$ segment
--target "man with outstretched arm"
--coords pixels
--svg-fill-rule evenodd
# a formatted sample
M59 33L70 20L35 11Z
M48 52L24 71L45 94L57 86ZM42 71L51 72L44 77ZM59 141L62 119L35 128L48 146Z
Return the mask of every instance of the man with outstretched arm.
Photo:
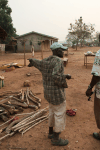
M93 76L92 77L90 84L88 87L87 91L86 92L86 96L91 96L92 90L92 89L95 85L95 88L94 95L95 93L94 98L94 111L96 122L98 129L100 129L100 50L98 50L96 54L92 70L92 72L91 72ZM93 137L99 140L100 140L100 132L98 133L94 132L93 135Z
M67 84L66 79L71 79L71 75L67 74L68 75L64 75L64 67L63 62L61 58L63 58L63 51L67 49L68 48L63 46L63 45L56 42L52 44L50 48L51 48L53 55L50 56L42 60L32 59L33 58L28 59L30 62L29 67L33 66L37 68L42 74L44 91L44 95L45 99L49 102L49 131L48 138L50 138L53 145L63 146L68 144L68 140L64 140L60 138L59 139L59 134L65 129L66 121L66 101L65 92L65 88L68 88Z

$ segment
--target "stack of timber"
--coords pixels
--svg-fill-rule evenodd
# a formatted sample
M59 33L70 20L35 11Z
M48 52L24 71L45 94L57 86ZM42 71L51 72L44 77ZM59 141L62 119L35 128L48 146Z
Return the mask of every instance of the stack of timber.
M9 116L23 111L23 109L27 108L31 108L35 111L39 109L41 106L41 99L34 95L32 91L27 87L26 90L22 90L22 88L19 92L5 91L7 92L0 93L0 98L4 98L0 100L0 118L4 121L6 121L11 117Z
M3 134L1 133L5 131L5 135L1 137L0 136L0 141L7 137L14 135L16 133L21 133L22 135L35 126L44 121L47 119L48 119L48 107L45 108L40 110L34 111L36 112L26 113L18 114L17 113L17 118L19 114L19 116L24 116L16 120L13 119L16 117L16 115L11 119L4 123L0 125L0 133Z

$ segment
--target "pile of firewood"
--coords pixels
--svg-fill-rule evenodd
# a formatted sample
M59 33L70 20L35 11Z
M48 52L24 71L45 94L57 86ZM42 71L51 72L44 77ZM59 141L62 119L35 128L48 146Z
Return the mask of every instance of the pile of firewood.
M1 99L2 97L4 98L0 100L0 117L3 121L7 121L9 119L10 115L17 114L15 113L22 112L24 108L31 108L36 111L39 107L40 109L41 103L41 99L34 95L32 91L27 87L26 90L22 90L21 88L21 91L17 92L7 91L9 92L0 93L0 94Z
M18 115L21 116L19 115L24 115L24 117L20 118L19 118L16 120L13 119L16 117L15 115L12 119L11 119L1 125L0 125L1 130L0 128L0 132L1 134L4 130L6 134L0 138L0 140L4 139L5 138L13 135L18 132L21 133L22 133L22 135L27 132L27 131L35 126L40 123L47 119L48 119L48 107L45 108L34 112L21 114L18 114L17 115L18 118ZM1 127L1 126L5 126L4 125L6 126L2 128ZM7 125L6 124L9 124Z

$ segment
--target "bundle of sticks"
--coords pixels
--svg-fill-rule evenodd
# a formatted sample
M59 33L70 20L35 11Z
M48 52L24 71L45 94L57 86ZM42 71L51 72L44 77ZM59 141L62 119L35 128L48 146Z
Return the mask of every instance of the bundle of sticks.
M22 135L35 126L40 123L47 119L48 119L48 107L45 108L40 110L39 110L35 112L20 114L19 115L23 115L25 116L17 120L11 121L17 116L15 116L11 119L1 125L0 126L0 127L5 125L6 124L10 122L10 123L11 124L7 125L0 130L0 132L1 134L4 130L5 132L7 134L0 138L0 140L1 140L5 138L13 135L18 132L21 133L22 133ZM18 114L16 115L18 116Z
M30 87L27 87L26 90L22 90L22 89L18 92L8 92L9 94L8 96L6 92L2 94L2 97L5 96L5 98L0 100L0 117L3 121L7 121L9 119L10 115L20 112L22 112L24 108L31 108L36 111L37 109L41 107L41 99L34 95L32 91L28 88Z

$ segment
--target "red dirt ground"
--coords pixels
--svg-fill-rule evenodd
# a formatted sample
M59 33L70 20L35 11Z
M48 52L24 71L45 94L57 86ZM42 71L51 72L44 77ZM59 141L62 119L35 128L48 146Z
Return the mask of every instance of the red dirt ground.
M48 120L43 122L40 124L31 129L22 136L21 134L17 133L13 136L5 139L0 142L0 150L10 150L14 149L18 150L19 149L24 150L26 147L26 150L100 150L100 141L97 140L93 138L92 134L99 131L97 128L94 116L94 112L93 108L94 104L94 96L92 96L91 101L88 101L88 97L86 97L85 92L91 80L92 76L91 74L92 64L88 65L88 67L84 66L84 52L90 51L95 52L100 49L99 47L93 47L91 48L88 47L79 49L77 51L73 49L69 48L69 55L65 57L69 58L68 59L68 63L65 69L65 74L71 74L74 79L69 80L67 81L68 85L68 87L66 90L66 99L67 103L66 105L66 109L77 109L76 116L72 117L66 115L66 128L60 135L60 137L66 139L66 137L69 141L68 145L63 147L55 146L51 145L51 142L49 138L48 140ZM22 68L18 68L12 71L8 72L4 72L0 71L0 75L4 75L5 79L5 85L1 90L0 88L0 93L7 90L18 91L23 88L23 84L25 80L30 80L31 84L31 90L35 93L41 93L37 96L42 99L41 108L42 109L49 105L48 104L48 103L44 98L42 80L42 76L40 72L35 68L33 67L30 68L26 66ZM16 62L20 64L24 64L24 60L23 59L24 55L21 53L7 53L9 54L0 55L0 66L3 64L11 63L12 62ZM41 59L41 53L39 52L35 52L35 58L40 59ZM44 58L49 56L53 53L49 52L43 52ZM94 59L93 57L89 57L88 61L93 63ZM27 53L26 54L26 59L31 58L31 54ZM25 109L24 113L25 112L30 112L33 110L31 109ZM31 76L29 77L26 76L26 73L31 73ZM0 125L4 122L0 121ZM26 62L28 66L28 59ZM2 137L1 133L0 137Z

